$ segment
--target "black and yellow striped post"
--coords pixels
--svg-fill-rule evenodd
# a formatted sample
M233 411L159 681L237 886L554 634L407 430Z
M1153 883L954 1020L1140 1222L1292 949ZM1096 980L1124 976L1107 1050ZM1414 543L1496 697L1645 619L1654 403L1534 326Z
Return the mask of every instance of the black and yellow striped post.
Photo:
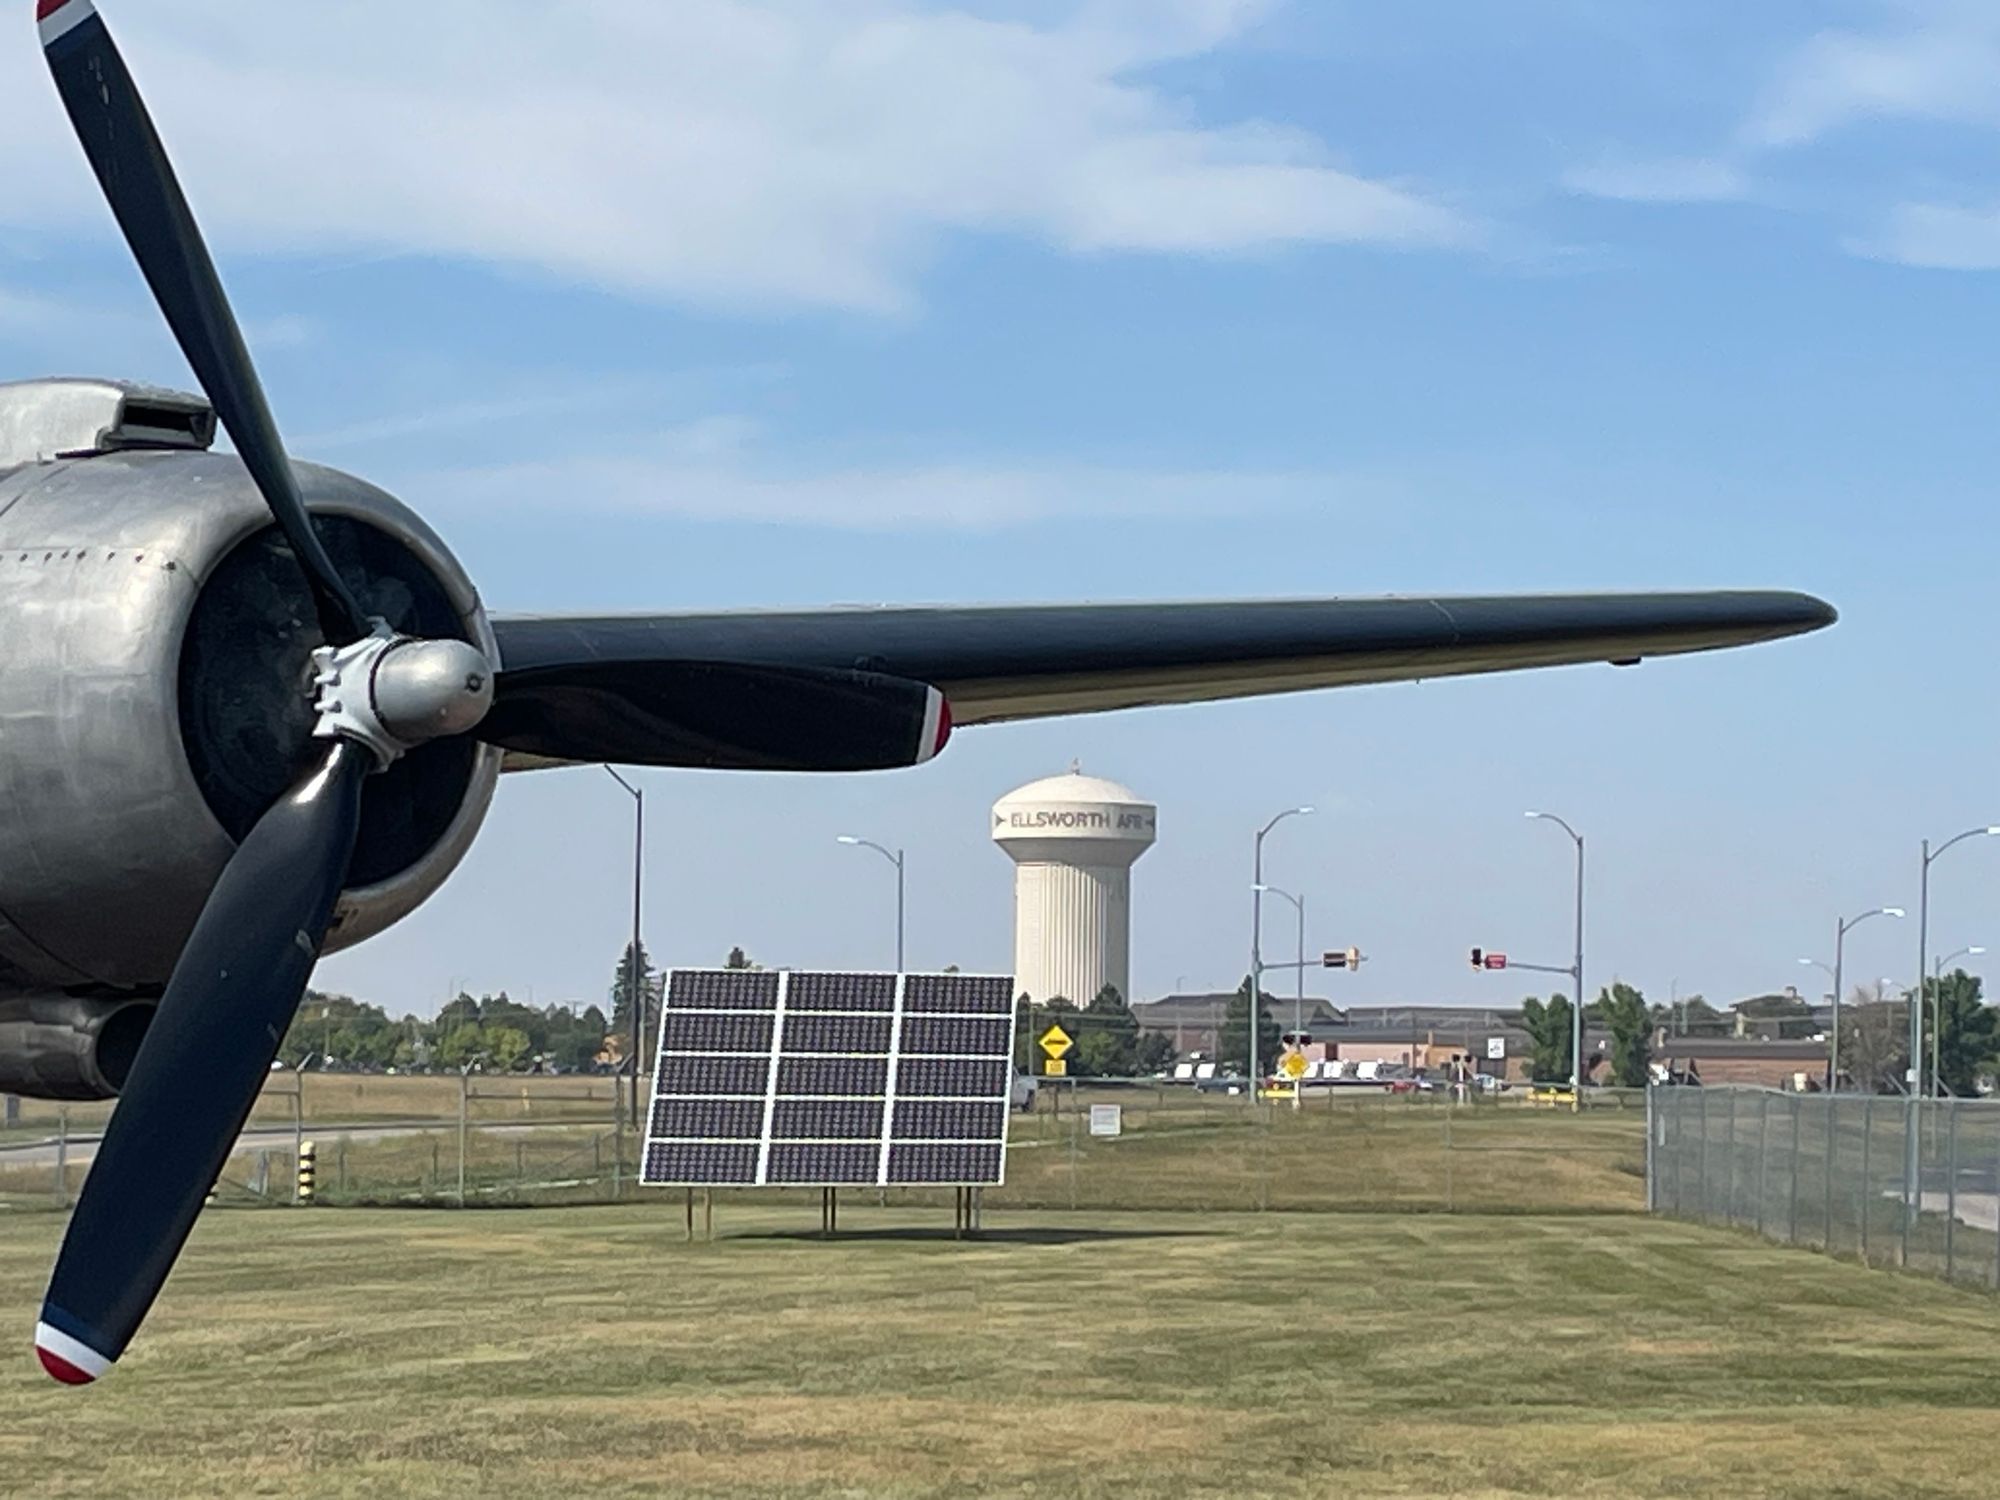
M297 1184L295 1202L303 1206L310 1206L314 1201L316 1181L316 1143L310 1140L303 1140L297 1149Z

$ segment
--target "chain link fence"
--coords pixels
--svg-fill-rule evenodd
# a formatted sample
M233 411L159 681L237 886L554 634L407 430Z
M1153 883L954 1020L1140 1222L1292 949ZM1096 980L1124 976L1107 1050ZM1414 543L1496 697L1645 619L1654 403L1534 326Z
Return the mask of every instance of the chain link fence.
M1459 1101L1442 1092L1399 1095L1352 1087L1309 1090L1298 1099L1258 1100L1164 1081L1042 1080L1033 1109L1012 1116L1006 1185L983 1191L989 1209L1205 1211L1635 1212L1644 1210L1645 1102L1641 1094L1587 1090L1582 1111L1521 1093ZM311 1202L325 1206L597 1203L638 1200L680 1213L685 1194L642 1190L634 1180L642 1146L624 1107L626 1080L579 1076L558 1078L274 1074L219 1182L215 1202L223 1206L304 1204L298 1171L300 1148L312 1146ZM105 1106L24 1103L22 1116L0 1130L0 1209L62 1209L74 1200L108 1112ZM852 1205L949 1206L951 1189L842 1189ZM716 1189L717 1205L736 1197L767 1204L818 1201L818 1189ZM1117 1134L1094 1133L1109 1126L1105 1106L1117 1107Z
M1970 1100L1923 1100L1853 1094L1799 1094L1736 1086L1653 1089L1648 1147L1647 1206L1666 1215L1747 1229L1779 1241L1855 1257L1870 1265L1903 1267L1953 1281L2000 1289L2000 1103Z

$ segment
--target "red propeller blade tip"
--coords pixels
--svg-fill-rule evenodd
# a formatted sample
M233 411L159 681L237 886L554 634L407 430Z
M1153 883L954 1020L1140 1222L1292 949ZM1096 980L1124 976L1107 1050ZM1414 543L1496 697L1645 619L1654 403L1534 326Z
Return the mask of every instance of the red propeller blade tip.
M80 1385L92 1383L110 1368L112 1361L82 1343L45 1323L38 1323L35 1338L37 1356L46 1372L55 1380L66 1385Z

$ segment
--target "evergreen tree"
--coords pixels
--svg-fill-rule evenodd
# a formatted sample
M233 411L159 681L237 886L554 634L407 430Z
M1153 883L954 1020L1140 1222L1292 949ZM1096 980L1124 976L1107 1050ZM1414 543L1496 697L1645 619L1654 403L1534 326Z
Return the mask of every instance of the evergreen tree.
M643 1007L641 1014L642 1027L649 1033L656 1026L658 1016L657 989L653 982L654 973L643 945L638 950L636 973L633 961L633 945L628 941L625 945L610 988L612 1024L610 1029L617 1039L621 1055L630 1050L632 1033L632 995L635 985Z
M1219 1044L1222 1064L1228 1069L1247 1074L1250 1066L1249 1045L1252 980L1247 976L1226 1006ZM1256 1063L1259 1074L1268 1074L1275 1065L1282 1050L1281 1028L1270 1012L1272 997L1267 993L1260 993L1257 1008Z
M2000 1051L2000 1012L1983 1003L1981 979L1962 970L1926 982L1926 995L1935 1007L1939 1082L1945 1091L1959 1097L1975 1096L1977 1075Z

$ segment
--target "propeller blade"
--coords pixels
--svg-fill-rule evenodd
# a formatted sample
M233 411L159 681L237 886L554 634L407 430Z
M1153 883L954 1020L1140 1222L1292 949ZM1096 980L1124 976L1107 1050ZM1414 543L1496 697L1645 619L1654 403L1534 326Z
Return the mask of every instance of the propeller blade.
M927 684L867 671L670 660L569 663L499 673L493 706L477 732L480 738L522 756L548 762L600 762L648 766L800 771L860 771L908 766L931 759L948 739L952 722L943 695Z
M368 623L313 530L298 484L217 273L136 86L91 0L38 0L37 13L42 45L59 94L111 209L180 347L307 575L323 634L335 645L345 645L366 634Z
M362 745L335 739L312 771L269 810L245 838L215 886L175 969L127 1080L66 1231L36 1331L37 1352L47 1372L64 1383L83 1384L103 1374L125 1349L164 1282L246 1119L304 991L343 883L359 827L362 785L374 761Z

